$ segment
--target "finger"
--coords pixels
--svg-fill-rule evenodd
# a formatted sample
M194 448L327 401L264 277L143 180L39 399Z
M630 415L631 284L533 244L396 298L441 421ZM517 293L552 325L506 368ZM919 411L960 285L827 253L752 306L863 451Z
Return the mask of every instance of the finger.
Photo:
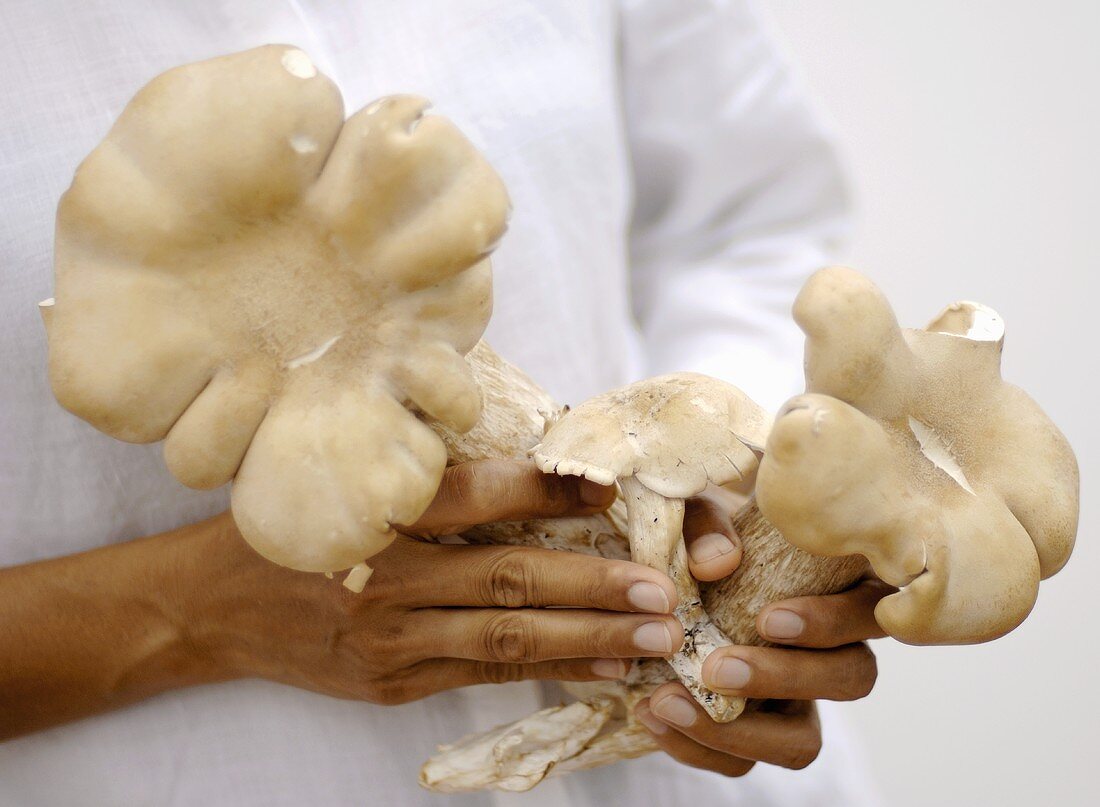
M650 697L650 711L657 719L701 745L733 756L794 769L804 768L815 760L821 749L821 731L815 705L810 701L797 702L783 712L746 712L733 722L720 724L712 721L681 684L667 684L658 688Z
M384 700L388 703L402 703L420 699L437 692L480 684L504 683L527 680L552 680L582 682L616 680L625 676L630 667L630 662L617 659L589 659L567 659L525 664L486 662L457 659L430 659L415 664L397 673L386 683L372 686L374 700Z
M704 661L702 672L703 682L715 691L734 696L777 699L851 701L869 695L877 677L877 665L874 655L865 643L860 643L830 650L813 650L735 646L718 648Z
M731 518L732 506L727 500L732 494L712 486L698 496L687 500L686 505L683 531L688 553L689 570L696 579L706 581L722 579L732 573L739 565L742 555L741 542L733 527Z
M649 698L639 703L635 708L635 715L661 748L672 757L683 764L733 777L744 776L755 765L754 761L741 758L707 747L695 741L685 734L671 728L652 713Z
M579 477L565 477L542 473L531 461L482 460L459 464L446 469L434 500L416 522L401 529L418 535L433 536L459 533L476 525L496 522L571 515L589 515L605 510L615 499L614 487L602 486Z
M416 579L406 581L405 600L416 605L438 606L521 607L581 607L623 612L670 613L677 603L676 589L670 578L663 573L641 564L539 548L452 545L430 547L419 554Z
M568 658L607 658L668 657L683 644L682 625L674 617L618 614L587 610L555 609L460 609L421 609L408 613L408 631L410 635L429 638L421 644L432 656L520 664Z
M756 623L759 634L764 638L778 643L817 648L836 647L886 635L874 619L875 607L882 598L898 590L876 579L867 579L848 591L833 595L794 598L770 604L759 612Z

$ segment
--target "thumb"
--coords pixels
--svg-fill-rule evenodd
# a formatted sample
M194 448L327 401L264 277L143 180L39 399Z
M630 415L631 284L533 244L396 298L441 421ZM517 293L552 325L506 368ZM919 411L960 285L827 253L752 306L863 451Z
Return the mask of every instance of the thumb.
M725 577L737 570L742 558L742 544L733 526L731 514L737 511L738 501L733 494L721 488L711 485L699 495L687 500L683 532L688 554L689 569L693 577L702 581L715 581Z
M564 477L543 473L530 461L492 459L462 463L446 469L434 500L416 522L403 530L409 533L430 536L459 533L474 526L487 523L551 517L590 515L603 511L615 500L615 487L599 485L579 477Z

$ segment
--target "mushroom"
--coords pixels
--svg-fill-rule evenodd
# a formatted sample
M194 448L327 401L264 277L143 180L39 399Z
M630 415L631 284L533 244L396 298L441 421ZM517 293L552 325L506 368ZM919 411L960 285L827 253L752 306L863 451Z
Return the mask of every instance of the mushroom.
M428 102L407 96L384 98L345 120L337 87L296 47L271 45L170 70L136 93L104 140L81 164L57 211L55 303L41 308L48 329L50 382L61 405L110 435L133 443L163 440L170 471L187 486L212 489L234 478L233 514L247 541L266 558L296 569L326 573L356 567L347 584L361 588L370 572L363 562L391 543L394 523L413 523L433 498L446 463L446 448L427 423L435 420L460 433L479 419L481 395L463 355L478 342L491 314L491 275L486 256L504 232L509 203L502 182L473 146L444 117L424 115Z
M545 472L581 476L605 486L618 482L626 502L631 559L669 574L676 587L678 603L674 612L685 628L684 645L672 655L670 663L681 680L714 719L723 722L736 718L745 702L709 691L702 682L702 663L715 648L732 644L702 608L698 584L689 572L683 536L684 500L703 491L708 483L720 485L752 478L772 419L740 390L716 379L688 372L657 377L590 399L552 425L532 454L537 466Z
M1077 464L1064 438L1028 396L1000 379L1001 319L974 302L951 305L924 331L902 331L878 289L849 269L815 274L800 296L794 314L807 334L807 392L784 407L775 425L738 390L706 377L678 373L598 397L567 415L535 382L479 341L491 308L489 253L504 230L508 197L494 172L454 127L409 96L383 99L344 121L340 94L300 50L269 46L168 71L138 93L99 147L83 162L57 213L55 297L39 305L49 338L51 383L62 404L108 434L136 443L165 439L165 460L181 482L211 488L234 479L233 512L247 540L264 555L289 567L330 573L352 567L344 585L360 589L371 573L364 562L392 540L392 524L414 522L435 494L445 462L524 456L533 449L540 467L619 485L625 498L598 516L485 525L466 536L476 541L538 545L621 557L628 538L634 558L671 573L689 641L672 659L677 673L718 720L735 717L742 703L705 692L698 675L706 653L722 643L761 644L754 619L765 602L844 590L871 566L902 590L879 603L879 623L896 638L915 643L985 641L1013 628L1033 604L1038 581L1061 569L1073 547L1078 507ZM425 768L424 784L436 789L529 788L545 777L644 754L657 748L629 708L674 674L667 663L647 659L621 681L567 685L583 702L551 709L453 745ZM735 517L745 559L733 576L701 587L687 573L681 530L684 497L752 474L764 439L755 496Z
M889 634L910 643L966 643L990 640L1014 628L1031 610L1039 581L1063 567L1073 547L1078 511L1078 474L1075 458L1063 436L1025 393L1001 380L999 370L1004 323L992 309L969 301L948 306L924 331L900 329L886 300L870 281L851 270L837 268L815 273L797 299L794 315L806 333L807 393L785 404L768 436L756 479L755 496L734 518L744 551L741 567L730 577L703 586L703 600L715 625L738 644L762 644L754 622L763 605L787 597L841 591L865 574L868 560L878 575L901 589L880 601L875 617ZM634 720L631 707L660 683L659 671L646 662L620 684L570 685L585 708L572 704L532 715L445 748L424 766L421 783L434 790L531 787L543 778L648 753L657 747ZM559 453L558 472L582 473L605 483L633 472L639 434L661 428L639 402L639 390L656 402L662 394L655 380L598 398L568 415L546 437L554 437L577 415L590 410L586 424ZM670 475L659 471L641 483L641 462L637 473L623 485L629 509L659 497L655 491ZM588 740L580 751L557 742L567 720ZM702 466L723 454L721 435L697 447ZM644 518L630 518L631 541L654 542ZM601 708L609 696L623 703L617 720ZM590 723L596 716L605 722L594 735ZM754 444L768 427L762 422Z
M578 701L564 706L542 709L517 722L482 733L468 735L450 744L439 746L439 756L423 765L418 781L424 788L444 793L470 792L492 787L505 791L522 792L529 790L541 781L563 760L571 760L583 754L611 718L615 705L614 699L596 698L589 702Z
M1000 379L1000 360L1004 331L1002 319L986 306L963 301L947 308L924 330L901 330L884 295L867 279L850 269L834 268L817 273L799 294L793 313L806 334L807 393L787 403L776 418L757 477L756 496L760 511L790 542L811 553L829 556L863 554L879 577L901 589L880 601L875 614L880 626L893 637L912 644L953 644L988 641L1012 630L1028 615L1036 599L1039 581L1059 571L1071 553L1077 528L1079 476L1075 456L1064 437L1027 394Z

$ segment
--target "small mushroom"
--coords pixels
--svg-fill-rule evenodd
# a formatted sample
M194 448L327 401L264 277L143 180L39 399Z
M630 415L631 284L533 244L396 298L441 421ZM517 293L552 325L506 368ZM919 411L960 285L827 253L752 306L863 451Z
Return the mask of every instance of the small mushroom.
M965 301L948 307L924 330L901 330L885 297L870 281L852 270L837 268L820 271L807 283L795 304L795 318L806 333L807 394L791 400L777 416L757 478L756 495L760 511L792 544L818 555L864 554L878 576L901 589L879 603L875 616L884 631L911 644L958 644L991 640L1015 628L1033 608L1040 580L1060 570L1072 551L1078 519L1079 476L1075 457L1064 437L1029 396L1000 378L1000 361L1004 331L1002 319L988 307Z
M550 427L543 440L532 452L536 465L545 472L581 476L606 486L618 482L627 506L631 558L668 574L676 586L678 601L675 613L685 628L685 643L669 660L678 676L714 719L722 722L734 719L743 708L743 700L713 693L702 684L701 665L716 647L732 644L703 610L697 583L689 572L682 531L685 499L701 492L708 483L720 485L745 479L754 472L770 426L770 417L738 389L708 376L684 373L652 378L590 399Z

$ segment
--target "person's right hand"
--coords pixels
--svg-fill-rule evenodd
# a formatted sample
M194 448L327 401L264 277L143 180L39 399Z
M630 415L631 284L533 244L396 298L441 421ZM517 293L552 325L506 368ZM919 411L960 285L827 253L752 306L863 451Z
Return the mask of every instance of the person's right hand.
M683 643L682 625L670 614L677 601L673 584L664 574L638 564L544 549L426 543L400 534L392 545L370 561L375 570L361 595L348 591L336 580L280 568L260 558L245 544L227 513L190 529L204 531L206 565L215 557L217 568L204 570L213 577L191 604L190 642L233 677L261 677L336 696L387 704L406 702L443 690L474 684L548 678L577 681L617 678L626 673L631 658L668 656ZM448 468L435 501L417 523L401 530L413 536L455 534L476 524L541 517L594 514L609 506L614 491L583 480L542 474L528 462L482 461Z

